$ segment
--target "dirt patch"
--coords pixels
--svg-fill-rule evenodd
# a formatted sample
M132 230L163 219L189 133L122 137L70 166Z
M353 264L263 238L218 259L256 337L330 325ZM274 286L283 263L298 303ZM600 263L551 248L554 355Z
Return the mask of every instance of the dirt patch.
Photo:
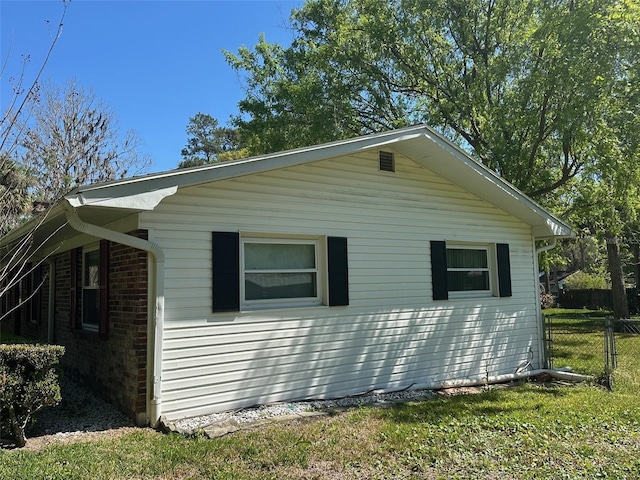
M66 444L78 442L88 442L100 440L107 438L116 438L140 429L139 427L122 427L118 428L113 428L100 431L87 431L65 432L60 432L53 434L37 436L28 438L27 445L21 450L30 451L38 451L52 444Z

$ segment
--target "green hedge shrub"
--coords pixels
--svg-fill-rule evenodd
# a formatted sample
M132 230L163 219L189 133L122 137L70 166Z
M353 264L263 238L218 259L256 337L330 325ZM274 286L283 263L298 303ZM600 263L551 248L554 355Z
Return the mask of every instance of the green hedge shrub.
M606 289L610 288L608 284L606 276L581 271L577 271L564 279L564 287L568 290L600 289Z
M60 402L61 398L57 372L55 367L64 353L64 347L53 345L0 344L0 438L13 440L19 448L26 444L25 428L32 416L43 407L56 405Z

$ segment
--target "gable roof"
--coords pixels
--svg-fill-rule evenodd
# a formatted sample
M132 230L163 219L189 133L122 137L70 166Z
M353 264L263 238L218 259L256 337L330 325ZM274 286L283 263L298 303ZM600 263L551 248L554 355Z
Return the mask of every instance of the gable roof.
M152 210L166 197L174 194L180 188L210 183L231 178L295 166L372 149L390 148L475 195L530 225L537 239L572 235L570 227L492 171L471 157L457 146L427 126L420 125L312 146L238 160L164 172L79 187L70 192L52 211L48 221L64 213L65 205L84 211L93 211L102 218L99 224L105 224L137 211ZM6 243L28 230L28 224L7 236L1 243Z

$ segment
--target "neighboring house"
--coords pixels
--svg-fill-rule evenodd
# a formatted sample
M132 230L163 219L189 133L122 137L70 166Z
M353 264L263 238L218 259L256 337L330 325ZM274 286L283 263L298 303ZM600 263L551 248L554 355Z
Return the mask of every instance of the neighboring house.
M45 259L30 280L5 301L10 305L45 277L45 284L34 301L2 324L2 331L16 331L67 346L62 362L67 375L85 382L142 424L239 408L282 400L337 397L369 391L440 386L510 379L519 371L540 368L543 360L536 241L571 235L570 228L447 140L424 125L241 160L80 187L53 208L35 236L42 243L32 260ZM5 247L29 232L29 224L5 237L0 245Z
M545 291L555 296L557 296L564 288L564 284L565 280L575 272L575 270L569 271L565 271L551 270L547 277L547 272L543 271L539 272L539 276L540 282L544 287Z

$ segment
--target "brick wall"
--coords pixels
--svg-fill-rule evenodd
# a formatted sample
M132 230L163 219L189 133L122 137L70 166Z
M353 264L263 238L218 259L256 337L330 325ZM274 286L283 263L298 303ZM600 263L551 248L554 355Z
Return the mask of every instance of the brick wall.
M9 290L2 299L2 311L12 311L0 322L0 341L3 333L15 334L28 338L46 342L48 329L48 311L49 267L44 261L33 276L27 272L32 266L27 266L21 274L31 278L25 278ZM44 283L39 289L40 279L45 279ZM31 296L33 289L37 289L35 295ZM20 305L18 309L13 309L16 305ZM30 297L30 300L25 300Z
M100 338L98 333L71 326L71 256L68 251L54 257L56 270L54 343L66 346L66 352L60 361L65 374L91 389L142 425L146 420L147 317L147 252L112 243L110 248L109 303L109 330L107 338ZM82 288L76 290L78 311L82 312ZM137 237L147 239L146 230L129 233ZM82 279L81 262L78 262L77 278Z

